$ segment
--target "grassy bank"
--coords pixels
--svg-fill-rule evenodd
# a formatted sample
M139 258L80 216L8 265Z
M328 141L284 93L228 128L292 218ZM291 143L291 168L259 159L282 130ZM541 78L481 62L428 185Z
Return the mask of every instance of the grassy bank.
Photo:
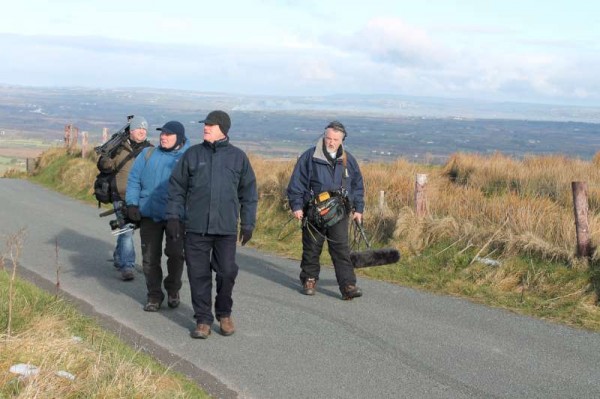
M529 157L519 160L497 154L490 156L455 154L443 166L428 166L409 162L403 159L384 164L371 163L361 165L366 188L365 226L376 247L391 246L401 250L402 260L395 265L359 270L360 275L430 291L464 297L481 303L600 332L600 312L597 305L600 277L597 251L588 261L574 257L576 241L570 187L571 181L585 181L589 184L590 232L593 238L600 236L600 225L597 213L600 208L600 173L597 160L589 162L557 156ZM296 221L290 221L285 191L294 162L270 160L254 156L251 160L258 179L260 200L257 229L249 245L295 259L300 259L300 228ZM52 149L42 156L40 171L33 180L70 195L93 202L90 189L96 172L94 158L83 160L60 149ZM421 219L414 214L414 180L417 173L427 173L428 215ZM380 203L381 190L385 193L384 203ZM321 258L328 264L328 256Z
M9 256L5 253L0 264L0 371L0 397L23 398L43 397L48 398L91 398L95 397L110 398L202 398L209 397L193 383L181 375L172 372L143 353L126 345L114 335L103 330L90 318L82 315L70 304L58 295L52 295L16 277L13 273ZM38 373L28 377L20 377L8 369L19 364L37 367ZM18 250L15 237L9 238L8 251L13 254Z

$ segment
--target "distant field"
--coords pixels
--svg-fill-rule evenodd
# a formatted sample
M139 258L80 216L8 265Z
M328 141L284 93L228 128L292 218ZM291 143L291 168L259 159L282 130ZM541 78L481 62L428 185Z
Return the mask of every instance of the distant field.
M0 138L0 177L9 169L15 169L21 171L25 170L26 166L26 159L39 157L41 153L50 147L50 144L42 140L36 139L8 139Z
M0 154L0 176L4 174L7 170L11 169L24 170L25 168L25 162L21 159L16 158L12 157L2 156Z
M402 158L419 163L444 164L453 153L505 154L518 158L534 155L562 154L572 158L592 159L600 145L600 108L519 103L497 103L486 101L386 95L374 96L349 95L299 97L292 96L230 95L220 93L151 89L46 88L2 86L0 90L0 148L6 148L4 137L38 139L40 145L61 145L66 125L76 126L82 134L87 131L90 145L100 142L104 127L112 134L123 126L129 114L144 115L149 124L148 138L156 144L159 136L156 128L171 120L181 121L186 129L186 134L193 144L202 140L202 126L197 122L213 109L222 109L230 113L232 124L230 135L232 142L252 153L271 158L293 159L316 142L329 121L336 119L344 123L348 131L347 148L361 162L390 162ZM33 146L35 142L25 140L21 146Z

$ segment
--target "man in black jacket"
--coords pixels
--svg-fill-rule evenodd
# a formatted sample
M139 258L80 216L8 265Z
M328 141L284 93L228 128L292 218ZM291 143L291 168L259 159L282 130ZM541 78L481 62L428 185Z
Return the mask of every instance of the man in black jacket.
M190 333L193 338L208 338L214 318L212 311L212 270L216 272L216 283L215 314L220 323L220 334L227 336L233 334L235 330L231 315L233 301L232 293L238 271L235 259L238 221L240 221L239 238L243 246L250 240L255 225L258 196L255 175L247 156L243 151L230 144L228 134L231 124L229 115L222 111L212 111L199 123L204 123L204 142L190 147L175 167L170 179L167 212L167 235L173 238L185 233L185 255L196 324L196 328Z

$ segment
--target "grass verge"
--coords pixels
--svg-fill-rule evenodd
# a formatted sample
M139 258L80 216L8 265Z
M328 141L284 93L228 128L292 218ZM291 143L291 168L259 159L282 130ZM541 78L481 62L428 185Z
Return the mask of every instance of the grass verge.
M90 398L94 397L113 398L208 398L207 394L185 376L174 372L156 362L152 357L130 347L113 334L106 332L92 319L79 313L75 307L58 295L51 295L33 285L14 276L12 267L4 266L5 257L0 265L0 397L25 398L39 397L64 398ZM10 368L19 364L35 366L39 371L36 375L25 377L9 372Z

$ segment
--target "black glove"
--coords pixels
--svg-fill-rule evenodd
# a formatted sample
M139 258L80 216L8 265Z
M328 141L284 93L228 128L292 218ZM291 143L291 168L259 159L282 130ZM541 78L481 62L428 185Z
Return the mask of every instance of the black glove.
M128 205L127 208L127 218L131 221L135 223L139 222L141 219L141 215L139 209L139 207L134 205Z
M166 230L167 238L171 239L172 240L176 240L180 239L183 235L183 228L182 224L179 219L168 219L167 222L166 226Z
M247 229L241 228L240 230L239 239L240 242L243 247L252 237L253 230L251 229Z

